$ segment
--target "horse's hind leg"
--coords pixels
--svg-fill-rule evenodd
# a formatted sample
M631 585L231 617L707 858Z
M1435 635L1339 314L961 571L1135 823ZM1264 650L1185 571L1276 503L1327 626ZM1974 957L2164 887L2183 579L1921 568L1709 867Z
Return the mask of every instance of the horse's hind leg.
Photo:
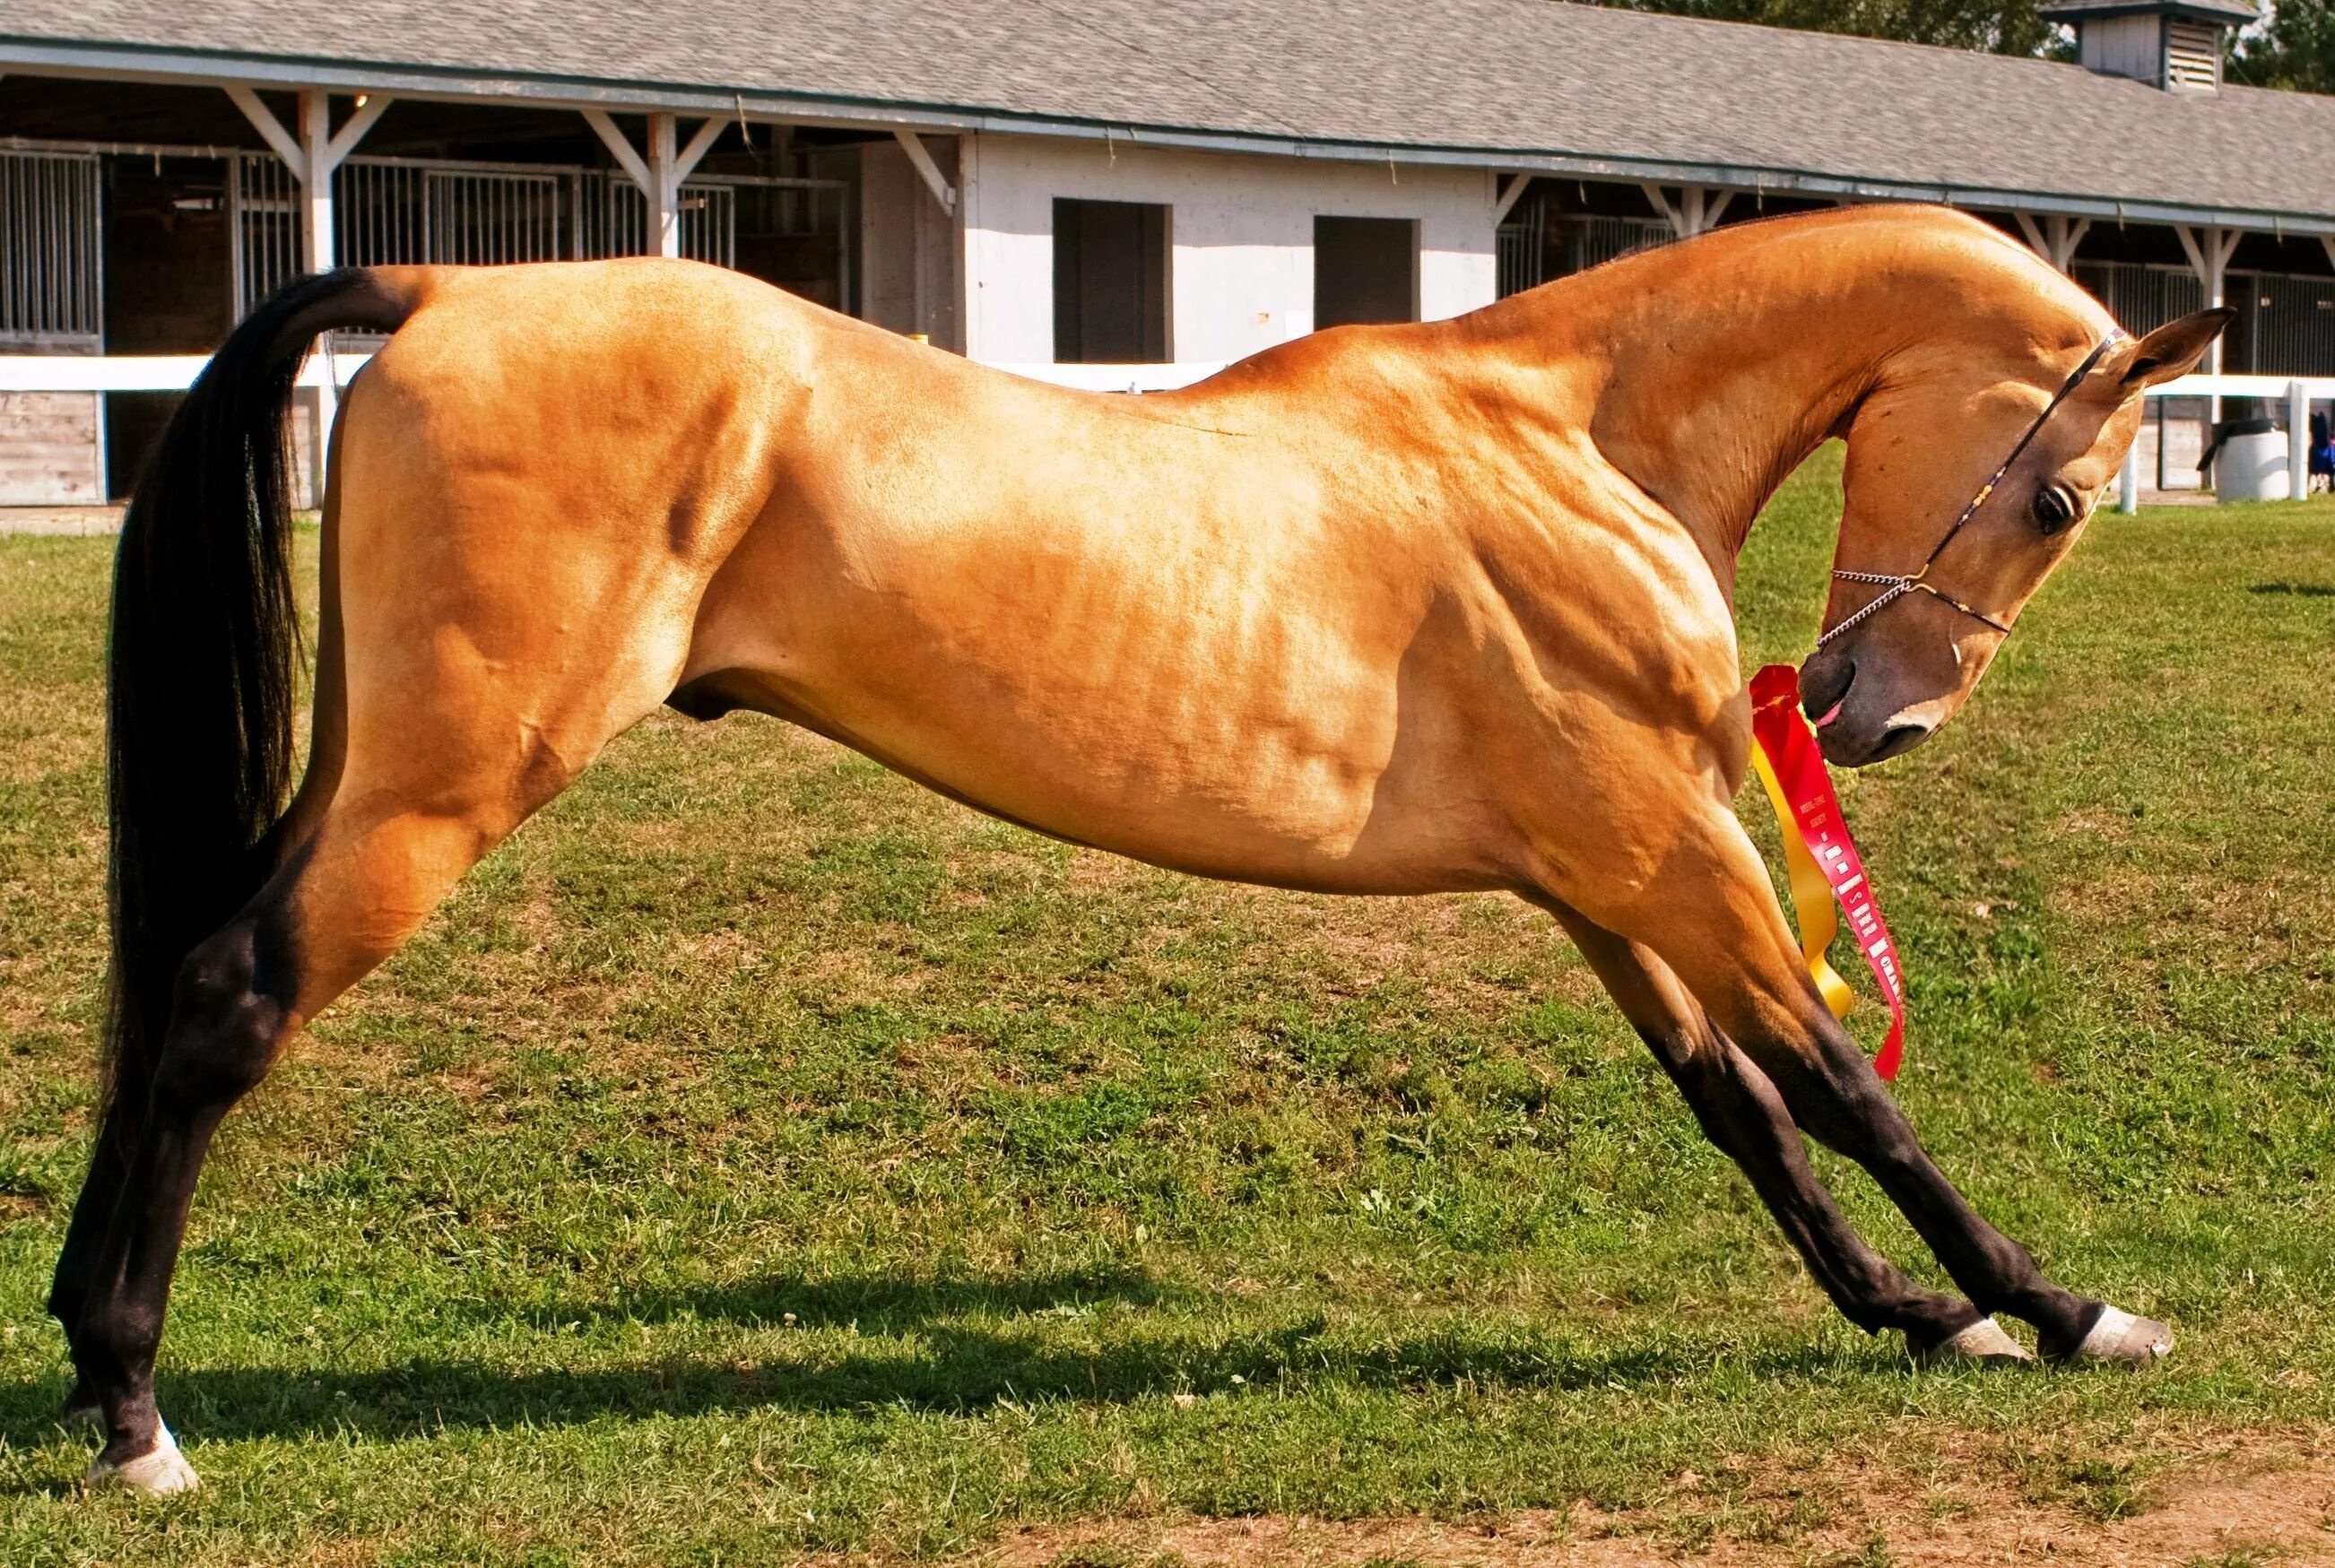
M538 660L484 666L469 654L490 610L524 634L533 616L590 615L593 600L482 605L431 600L427 577L401 576L368 585L442 629L440 637L406 636L368 647L367 675L334 703L335 642L329 611L320 668L317 751L276 874L232 920L192 952L179 972L171 1019L155 1064L143 1134L131 1156L72 1343L82 1387L100 1407L107 1442L93 1471L156 1494L182 1490L195 1480L155 1410L152 1377L171 1277L208 1141L231 1105L262 1079L300 1026L401 946L460 878L495 844L563 789L612 736L651 710L663 694L658 671L678 661L673 650L646 645L655 632L597 662L557 659L552 638L539 638Z
M145 1128L129 1166L72 1344L82 1387L101 1408L106 1442L92 1476L113 1476L150 1494L182 1490L194 1480L155 1409L152 1374L172 1275L201 1163L212 1135L233 1103L259 1082L303 1022L392 952L494 840L504 804L475 813L415 807L409 797L373 795L329 809L317 830L237 916L191 953L179 973L172 1016L153 1074Z
M1982 1359L2016 1359L2025 1353L1968 1302L1918 1286L1856 1234L1811 1167L1797 1128L1769 1079L1719 1031L1660 958L1557 902L1542 900L1567 931L1614 1000L1677 1086L1710 1140L1738 1164L1821 1287L1844 1314L1867 1331L1901 1330L1916 1356L1962 1354Z

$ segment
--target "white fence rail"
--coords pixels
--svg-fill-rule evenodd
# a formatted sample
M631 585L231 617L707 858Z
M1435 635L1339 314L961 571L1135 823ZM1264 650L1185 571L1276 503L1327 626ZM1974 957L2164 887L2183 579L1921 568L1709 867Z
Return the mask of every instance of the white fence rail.
M2146 391L2146 398L2213 399L2208 407L2218 408L2220 400L2243 399L2271 402L2277 405L2287 425L2289 497L2300 499L2309 495L2310 416L2313 403L2335 399L2335 378L2293 378L2271 375L2224 374L2217 375L2195 374ZM2137 509L2140 490L2139 442L2136 439L2127 455L2118 479L2117 508L2127 513Z
M208 355L132 355L123 356L0 354L0 394L20 392L183 392L189 389L208 361ZM323 385L328 368L344 387L368 359L369 353L344 352L312 354L299 373L298 385L312 388Z
M208 362L203 355L111 356L62 354L0 354L0 393L185 391ZM2299 498L2308 494L2310 411L2314 402L2335 401L2335 378L2295 378L2257 375L2193 375L2147 391L2150 398L2258 400L2278 403L2288 425L2291 495ZM992 366L1029 379L1085 391L1136 393L1173 390L1201 381L1225 368L1222 363L1111 364L1016 363ZM361 352L313 353L300 373L299 385L320 388L328 373L344 386L370 356ZM2128 511L2137 507L2139 491L2137 441L2119 477L2118 507Z

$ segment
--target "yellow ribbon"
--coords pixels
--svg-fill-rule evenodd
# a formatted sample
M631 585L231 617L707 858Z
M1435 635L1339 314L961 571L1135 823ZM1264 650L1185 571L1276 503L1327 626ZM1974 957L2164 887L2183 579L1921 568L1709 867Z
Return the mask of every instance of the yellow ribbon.
M1854 993L1829 964L1826 953L1839 927L1832 890L1801 835L1781 786L1763 749L1755 744L1751 750L1755 768L1778 818L1787 862L1789 890L1797 920L1801 952L1823 999L1836 1019L1846 1019L1854 1004Z

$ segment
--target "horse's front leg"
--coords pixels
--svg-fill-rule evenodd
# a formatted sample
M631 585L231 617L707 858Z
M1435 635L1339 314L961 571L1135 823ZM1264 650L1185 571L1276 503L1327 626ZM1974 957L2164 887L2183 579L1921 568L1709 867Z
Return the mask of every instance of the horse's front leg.
M1920 1287L1857 1235L1810 1166L1801 1136L1771 1079L1718 1029L1662 961L1647 949L1603 928L1560 902L1541 901L1565 928L1613 999L1680 1090L1710 1139L1738 1164L1816 1279L1842 1313L1868 1332L1899 1330L1918 1359L1962 1357L1988 1360L2025 1359L2026 1353L1969 1302Z
M1719 1026L1772 1081L1799 1128L1864 1166L1905 1215L1962 1291L1985 1312L2007 1312L2035 1325L2044 1355L2058 1360L2092 1359L2146 1365L2171 1350L2167 1327L2069 1292L2046 1278L2030 1253L1980 1216L1925 1153L1902 1110L1857 1044L1828 1012L1805 968L1758 853L1730 812L1714 807L1668 858L1664 876L1616 912L1615 925L1664 958Z

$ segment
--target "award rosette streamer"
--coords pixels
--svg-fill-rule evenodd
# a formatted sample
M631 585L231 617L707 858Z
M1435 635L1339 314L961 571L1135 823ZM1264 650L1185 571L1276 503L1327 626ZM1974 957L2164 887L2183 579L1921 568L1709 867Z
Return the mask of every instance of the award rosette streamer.
M1754 709L1754 764L1780 823L1802 953L1818 989L1836 1019L1847 1016L1854 994L1826 961L1826 952L1838 930L1834 902L1847 917L1852 934L1892 1011L1892 1023L1874 1064L1882 1079L1894 1079L1902 1059L1905 1013L1900 962L1843 817L1817 740L1800 710L1797 669L1780 663L1761 668L1749 682Z

